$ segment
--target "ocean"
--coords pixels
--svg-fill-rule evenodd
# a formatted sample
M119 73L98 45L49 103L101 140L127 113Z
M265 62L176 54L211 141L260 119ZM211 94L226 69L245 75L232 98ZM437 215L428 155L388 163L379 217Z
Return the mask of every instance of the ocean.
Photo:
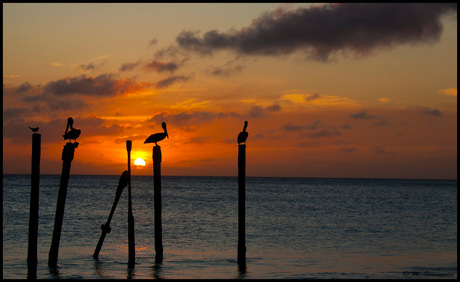
M113 230L107 235L97 261L92 256L101 234L100 225L106 222L114 201L120 175L98 176L70 175L61 236L57 272L48 268L48 253L51 245L60 175L41 175L40 184L37 279L149 279L153 278L174 279L188 278L203 279L340 279L457 278L457 180L418 180L246 177L246 269L239 268L237 262L238 226L238 177L193 177L163 176L161 180L162 190L162 219L164 258L162 264L155 264L153 176L132 176L132 200L135 225L136 260L135 269L128 269L128 190L124 189L110 225ZM29 175L3 175L3 279L26 279L31 179Z

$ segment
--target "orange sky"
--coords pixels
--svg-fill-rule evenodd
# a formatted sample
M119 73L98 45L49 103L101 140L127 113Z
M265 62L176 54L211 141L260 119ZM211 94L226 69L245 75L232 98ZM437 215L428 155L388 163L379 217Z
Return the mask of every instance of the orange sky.
M308 4L183 4L53 4L3 3L4 29L3 55L3 173L30 173L32 132L27 128L39 126L42 137L41 174L60 174L62 168L61 153L65 142L62 137L68 117L74 117L74 127L82 130L72 165L71 174L119 174L127 168L126 140L132 140L131 160L142 158L147 163L145 167L132 166L134 175L152 175L152 144L142 144L149 135L162 131L161 122L167 122L169 138L159 142L163 152L162 175L206 175L237 176L237 135L248 120L247 176L414 178L457 179L457 23L456 4L347 4L328 5Z

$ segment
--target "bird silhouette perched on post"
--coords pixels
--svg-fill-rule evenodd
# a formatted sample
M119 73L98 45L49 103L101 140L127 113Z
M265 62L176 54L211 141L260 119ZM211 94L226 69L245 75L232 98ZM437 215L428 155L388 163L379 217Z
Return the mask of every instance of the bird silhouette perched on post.
M164 122L162 122L162 127L164 130L164 132L160 133L156 133L149 136L144 142L144 144L149 143L155 143L156 146L158 146L157 143L158 142L166 138L165 137L169 138L166 127L166 123Z
M73 139L74 139L76 143L76 139L80 136L81 132L81 130L73 128L73 119L70 117L69 116L67 123L67 124L64 136L63 134L64 140L65 140L69 139L70 141ZM69 130L70 127L70 132Z
M31 128L29 125L29 129L30 129L34 132L38 132L39 128L40 127Z
M246 132L246 129L248 125L248 121L245 121L244 123L244 127L242 132L240 132L237 138L237 140L238 144L245 143L248 136L248 132Z

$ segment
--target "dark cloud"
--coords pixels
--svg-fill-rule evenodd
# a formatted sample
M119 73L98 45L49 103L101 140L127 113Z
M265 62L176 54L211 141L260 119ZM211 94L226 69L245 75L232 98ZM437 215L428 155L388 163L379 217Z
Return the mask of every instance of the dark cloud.
M353 127L349 124L345 124L341 126L341 128L347 130L351 130Z
M374 119L378 117L371 115L370 115L366 112L368 111L362 111L364 112L360 112L355 114L351 114L350 117L354 119Z
M81 110L88 107L88 104L81 100L77 99L68 100L68 99L63 100L61 99L50 99L46 101L48 105L51 110L55 111L66 110L64 111L70 110L74 111L75 110Z
M242 71L244 66L242 65L235 65L237 66L232 66L216 67L208 69L206 72L213 75L218 76L228 76L236 74L241 72Z
M87 71L95 69L95 65L92 63L86 65L84 64L79 65L79 68L84 71Z
M156 45L158 42L159 41L155 38L154 37L151 41L150 39L149 46L151 46Z
M12 93L15 94L22 93L27 91L33 88L33 87L30 83L26 82L22 84Z
M303 129L303 127L298 125L293 125L290 123L287 124L283 126L282 127L283 130L288 131L299 131Z
M325 137L332 137L341 135L340 131L330 126L323 124L318 120L317 120L310 125L303 126L297 125L293 125L289 123L281 127L282 130L290 132L299 132L299 137L304 138L304 137L313 139Z
M78 94L92 96L113 96L127 92L127 91L143 87L146 85L137 84L129 79L118 80L111 74L103 74L96 77L87 76L83 75L78 77L68 78L50 82L44 86L44 92L53 94L58 96L62 96L74 94Z
M86 72L84 71L89 71L94 70L104 65L105 63L105 61L101 62L99 65L95 65L94 63L83 64L80 64L78 67L80 70Z
M306 100L306 101L310 102L321 98L320 95L321 94L313 94L311 95L310 95L305 98Z
M442 115L442 113L437 109L426 109L422 111L421 114L433 116L438 117Z
M267 109L265 110L272 112L276 112L281 110L281 106L278 104L274 104L265 108Z
M335 129L323 129L325 130L318 131L311 133L308 134L308 137L316 139L316 138L329 137L340 136L341 134L341 132Z
M439 41L442 31L441 16L451 13L456 13L457 3L340 3L300 7L294 10L288 10L281 7L274 11L264 13L261 17L254 19L250 26L237 30L232 30L226 33L221 33L216 30L209 31L200 36L198 32L190 31L182 31L176 39L177 45L185 50L190 50L208 56L217 50L231 50L244 55L279 55L290 54L298 50L307 52L314 59L328 61L331 55L340 51L348 51L358 55L366 55L378 48L394 47L398 45L430 43Z
M373 124L376 127L382 127L386 126L390 124L390 122L386 121L388 120L383 119L382 120Z
M163 122L174 124L178 126L188 126L211 121L215 119L229 117L240 117L239 113L231 112L221 112L217 113L204 111L196 111L194 112L183 112L176 114L168 114L164 112L158 114L154 116L150 119L146 121L150 123L152 122L159 125Z
M257 106L252 106L248 114L249 114L250 117L255 118L260 118L264 116L266 112L276 112L281 111L281 106L278 104L274 104L264 108L264 107L256 105Z
M320 125L321 122L318 120L316 120L313 124L305 126L293 125L290 123L287 124L281 127L283 128L280 129L287 131L292 131L311 130L315 130L321 127L324 127L324 125Z
M122 64L119 68L119 71L129 71L134 69L141 64L139 63L141 62L138 62L134 63L126 63Z
M29 113L31 109L27 108L6 108L8 109L3 109L3 120L4 122L8 121L12 119L20 118L25 114Z
M166 63L156 60L154 60L149 63L145 64L144 68L148 70L151 70L159 72L170 72L171 74L175 72L178 68L179 67L177 63L172 62L168 62Z
M174 76L161 80L156 83L156 88L158 89L162 89L166 88L175 83L180 82L184 82L189 80L193 78L193 76L189 76L177 75L179 76Z

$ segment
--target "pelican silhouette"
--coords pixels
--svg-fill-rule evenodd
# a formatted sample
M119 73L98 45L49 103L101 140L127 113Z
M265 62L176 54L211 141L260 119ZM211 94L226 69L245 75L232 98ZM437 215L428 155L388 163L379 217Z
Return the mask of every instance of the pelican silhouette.
M144 144L149 143L155 143L156 146L158 146L157 143L158 142L162 140L166 137L169 139L169 138L166 127L166 123L164 122L162 122L162 127L164 130L164 132L160 133L156 133L149 136L144 142Z
M63 134L64 140L70 139L69 140L71 141L73 138L76 142L76 139L80 136L81 132L81 130L73 128L73 119L70 117L69 116L67 123L67 124L64 136ZM70 132L69 130L70 127Z
M246 132L246 129L248 125L248 121L245 121L244 124L243 131L239 133L239 136L238 134L237 140L238 144L245 143L246 140L248 136L248 132Z
M31 128L29 125L29 129L30 129L34 132L38 132L39 128L40 127Z

